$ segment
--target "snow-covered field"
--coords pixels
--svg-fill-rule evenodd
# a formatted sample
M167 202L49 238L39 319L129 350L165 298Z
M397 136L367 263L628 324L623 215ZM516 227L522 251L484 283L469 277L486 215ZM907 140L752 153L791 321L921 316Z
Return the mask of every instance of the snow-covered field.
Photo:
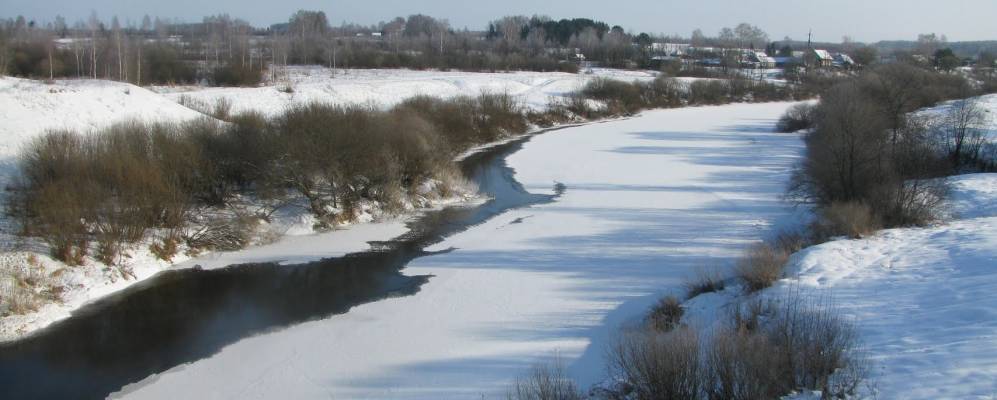
M293 91L288 93L273 86L246 88L159 87L153 89L176 101L185 97L212 107L222 98L231 102L233 113L254 111L269 115L278 114L290 106L304 104L315 101L343 105L368 104L378 107L389 107L414 96L425 95L442 98L487 93L505 93L515 96L524 106L536 109L546 108L551 99L561 98L581 88L591 79L601 77L627 81L638 80L652 80L655 76L654 72L595 69L590 74L527 72L480 73L401 70L337 70L321 67L288 67L288 80Z
M529 191L548 192L555 181L567 185L567 192L555 203L512 211L449 239L430 250L457 247L455 252L418 259L403 272L409 275L434 275L418 294L359 306L344 314L249 338L233 344L208 359L181 366L125 388L119 395L134 398L267 398L271 397L434 398L502 397L510 381L540 358L559 354L584 386L602 379L604 343L619 323L639 317L662 292L678 287L698 266L728 264L746 245L771 231L774 225L793 221L794 209L780 200L789 169L803 147L797 135L771 133L776 119L789 104L775 103L651 111L635 118L556 131L536 137L507 160Z
M50 84L39 81L0 76L0 176L0 184L6 185L13 171L16 155L24 144L50 129L68 129L85 132L117 122L132 119L149 122L158 121L183 121L199 117L203 115L149 90L125 83L95 80L57 80Z

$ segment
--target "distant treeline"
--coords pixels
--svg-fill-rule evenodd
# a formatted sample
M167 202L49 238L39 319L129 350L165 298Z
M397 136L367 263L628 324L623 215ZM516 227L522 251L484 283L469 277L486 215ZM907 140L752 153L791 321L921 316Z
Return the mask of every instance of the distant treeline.
M288 22L263 29L254 28L244 21L224 15L205 18L201 23L175 23L146 17L139 26L123 26L115 17L107 24L94 15L69 27L61 16L44 27L23 18L0 20L0 74L37 78L80 77L111 79L139 84L159 84L204 82L217 85L256 85L268 70L271 79L280 79L283 66L295 64L316 64L339 68L369 68L456 69L474 71L530 70L576 72L579 66L577 54L584 53L588 59L614 66L646 65L649 58L632 45L635 38L618 27L611 29L605 23L588 20L567 20L556 22L542 18L508 17L491 24L492 32L478 32L454 29L447 21L421 15L400 18L371 27L348 25L331 28L323 12L299 11ZM550 38L544 29L552 29Z
M372 68L455 69L470 71L496 71L519 70L576 72L586 61L613 68L660 68L661 49L652 48L652 43L683 43L715 49L762 49L772 56L790 56L794 50L806 50L809 44L789 39L774 41L760 28L747 23L722 29L713 37L697 29L687 38L628 32L622 27L584 18L556 20L545 16L508 16L490 22L484 31L456 29L447 21L419 14L367 26L349 24L332 27L323 11L299 11L286 22L261 29L229 15L210 16L195 24L144 17L139 24L122 25L115 16L107 23L94 13L86 20L69 24L61 16L44 25L19 17L0 21L0 74L37 78L80 77L111 79L139 84L204 83L215 85L258 85L262 79L282 80L285 65L316 64L339 68ZM993 65L994 51L987 43L948 43L943 35L923 34L910 46L891 46L885 42L868 46L845 38L842 43L824 43L817 46L849 54L861 65L876 64L882 56L908 62L927 59L950 68L962 64L961 58L977 58L983 66ZM940 63L942 56L955 59Z

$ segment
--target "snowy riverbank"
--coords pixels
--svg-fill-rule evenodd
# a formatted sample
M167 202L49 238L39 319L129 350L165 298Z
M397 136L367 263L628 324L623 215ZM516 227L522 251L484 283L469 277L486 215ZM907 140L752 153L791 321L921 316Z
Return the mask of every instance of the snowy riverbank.
M621 321L639 317L664 289L678 287L697 266L728 263L742 248L794 216L794 209L780 200L790 167L803 147L798 136L772 133L775 121L789 103L770 103L649 111L631 119L560 130L535 137L506 161L529 191L548 192L555 182L566 184L567 192L555 203L512 211L446 240L430 251L455 247L456 251L417 259L403 272L407 275L433 275L417 295L384 300L356 307L348 313L241 340L207 359L181 366L124 388L120 394L136 398L252 396L265 397L437 398L502 395L512 379L540 357L559 353L584 385L601 379L603 344Z
M948 399L992 398L997 389L997 287L997 174L975 174L952 177L953 192L950 204L957 218L938 226L885 230L862 240L838 240L810 248L795 256L788 269L789 278L774 290L793 286L830 292L843 314L854 319L873 367L871 378L881 398L900 399Z
M16 175L16 158L22 146L49 130L60 129L87 132L131 119L149 122L178 122L210 117L177 103L177 90L188 96L206 96L213 101L219 94L249 103L236 106L234 111L278 112L291 104L314 101L348 104L363 103L387 107L417 93L445 97L499 91L514 93L520 101L543 107L548 96L564 95L577 89L592 76L612 77L622 79L651 79L653 73L601 70L593 76L553 73L506 73L484 74L456 72L390 70L353 70L331 76L332 70L316 67L291 67L291 81L300 91L286 99L261 96L257 92L278 92L274 87L221 89L213 88L153 88L162 94L124 83L96 80L57 80L51 83L17 78L0 78L0 139L0 184L8 186ZM263 228L266 244L235 252L203 254L196 258L180 254L171 263L157 259L145 245L133 246L118 266L110 267L90 258L81 266L70 268L50 257L44 245L14 236L15 225L5 217L0 222L0 295L7 297L3 303L17 311L0 318L0 341L16 339L66 317L83 305L141 282L166 269L198 266L209 268L248 262L274 261L290 263L309 261L370 249L368 242L388 240L408 231L405 222L412 212L397 217L383 216L374 210L362 216L361 223L324 233L311 232L312 220L300 210L279 213L273 223ZM470 198L463 197L432 202L431 207L440 207ZM23 284L35 285L24 290Z

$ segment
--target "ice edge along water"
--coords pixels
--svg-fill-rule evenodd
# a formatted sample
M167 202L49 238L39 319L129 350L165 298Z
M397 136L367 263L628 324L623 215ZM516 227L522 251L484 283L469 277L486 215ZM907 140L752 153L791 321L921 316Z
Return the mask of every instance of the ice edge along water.
M597 77L627 80L636 79L653 79L654 73L598 69L592 75L524 72L506 73L477 73L395 70L335 70L319 67L291 67L288 72L296 89L293 94L281 92L274 87L242 88L156 87L151 90L124 83L99 80L57 80L50 84L33 80L6 77L0 78L0 128L0 185L7 186L16 174L16 155L22 146L52 128L86 132L130 119L148 122L181 122L206 116L177 103L182 95L212 107L221 98L232 102L233 112L256 111L272 116L291 106L316 101L338 104L366 104L376 107L388 107L416 94L445 97L492 92L510 93L527 108L544 108L552 98L562 97L579 89L588 80ZM311 233L309 217L299 212L281 216L271 228L284 237L278 243L231 253L209 253L193 259L180 255L171 263L159 260L144 246L133 247L125 261L131 276L124 276L93 260L87 260L84 266L67 269L42 251L0 253L0 268L25 268L31 255L36 260L31 268L43 268L47 274L60 270L61 301L44 303L38 311L22 315L12 315L0 319L0 341L15 340L67 317L82 306L146 280L164 269L197 266L208 268L240 263L264 261L305 262L369 249L367 242L388 240L406 232L405 217L381 219L373 224L369 215L362 223L321 234ZM3 218L0 241L10 244L18 240L10 235L12 222ZM434 208L451 204L459 199L446 199L433 203Z
M557 354L570 364L570 372L586 386L602 378L602 347L620 322L636 318L667 288L676 288L697 266L728 263L743 247L770 231L774 225L791 222L796 210L780 200L790 167L803 147L797 135L772 133L775 120L790 103L771 103L650 111L632 119L554 131L534 138L506 160L528 191L548 192L555 181L565 184L568 190L554 203L511 211L444 241L428 250L456 248L454 252L417 259L403 271L407 275L433 275L416 296L385 300L356 307L348 313L243 340L227 347L213 357L176 368L124 388L117 396L133 398L159 398L195 394L201 397L239 397L456 398L503 395L510 381L541 357Z

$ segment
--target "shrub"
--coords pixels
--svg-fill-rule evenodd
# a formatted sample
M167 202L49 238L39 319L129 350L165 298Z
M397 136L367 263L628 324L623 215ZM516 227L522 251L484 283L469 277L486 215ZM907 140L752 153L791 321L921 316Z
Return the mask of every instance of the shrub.
M212 108L185 96L179 101L232 122L224 125L208 119L182 124L123 123L84 136L69 132L52 132L26 147L21 157L22 181L17 185L10 210L21 220L25 235L38 235L49 244L55 257L72 264L82 263L90 243L97 242L96 256L107 264L114 263L124 245L144 240L151 229L163 230L165 237L185 240L190 250L207 249L228 250L242 248L250 242L257 221L228 208L236 194L249 194L260 206L260 217L266 218L277 209L302 198L323 228L352 219L363 202L377 202L384 212L399 212L424 182L433 182L438 195L450 196L467 185L450 161L456 153L475 145L527 130L526 116L513 97L499 93L445 100L414 98L386 112L368 107L342 107L319 104L301 105L271 119L255 114L229 116L231 104L223 98ZM152 245L152 251L165 260L172 258L176 243L165 242ZM201 219L206 212L217 216Z
M143 46L142 51L142 84L165 84L194 83L197 79L195 69L191 67L188 63L182 60L177 49L167 45L155 45L153 46Z
M666 296L658 301L652 308L647 318L648 325L653 329L657 331L664 332L670 331L680 324L684 311L680 300L673 296Z
M705 384L704 390L706 399L740 400L771 399L779 398L792 391L792 384L782 380L783 374L779 351L763 333L739 329L723 328L713 334L706 349Z
M539 111L531 110L527 111L526 118L530 123L543 128L547 128L559 124L563 124L572 121L573 117L565 104L557 100L551 99L543 111Z
M855 239L861 238L881 228L881 223L867 204L854 202L834 202L820 210L820 219L813 228L815 235L821 238L827 238L843 235Z
M476 97L458 97L444 100L425 96L419 96L408 99L397 106L394 111L412 112L427 120L449 144L452 150L459 152L476 144L493 141L508 135L524 133L527 129L527 122L524 111L510 94L482 94Z
M683 326L667 333L651 329L624 331L609 351L610 372L617 385L607 392L609 398L655 399L727 399L742 400L780 398L795 391L819 390L828 398L844 398L855 395L859 385L868 375L867 361L858 353L858 338L853 325L839 316L830 302L821 297L803 296L796 290L774 299L753 301L735 305L728 319L716 331L705 333Z
M609 369L614 379L621 383L618 394L619 398L654 399L700 399L703 387L703 378L699 334L691 328L683 327L664 333L646 329L622 332L609 351Z
M574 95L566 98L565 103L566 101L565 107L569 112L583 119L592 120L601 118L607 115L605 111L592 107L588 100L584 97L580 95Z
M783 116L781 116L777 124L777 130L780 132L789 133L812 128L815 123L815 105L807 103L801 103L790 107Z
M826 398L845 398L855 394L859 384L866 378L868 370L866 362L858 352L858 336L852 324L842 318L826 298L802 295L797 289L791 289L787 294L767 301L755 301L735 307L726 325L713 335L707 350L707 397L713 399L744 399L779 398L793 391L820 390Z
M762 330L780 352L780 358L785 366L779 370L784 371L781 380L790 384L792 388L820 390L828 397L841 398L854 394L859 382L864 379L866 366L857 353L858 335L853 325L841 317L826 298L801 295L798 291L792 291L780 299L780 306L774 317ZM834 382L832 376L839 371L850 371L848 376L840 376L852 380Z
M227 121L230 119L231 115L232 102L229 98L225 97L219 97L216 101L210 115L220 120Z
M792 254L797 252L804 248L813 244L813 240L805 233L797 231L780 231L770 242L774 247L788 254Z
M526 122L521 107L513 96L507 93L494 94L486 93L478 96L476 101L482 115L477 122L478 129L483 132L478 139L484 142L492 141L505 135L524 133L527 129Z
M102 132L84 137L65 132L50 133L31 143L22 157L21 169L24 180L18 196L23 205L19 207L22 226L32 226L30 233L40 236L50 244L56 258L71 264L78 264L87 252L87 243L93 240L98 243L98 259L112 264L123 244L142 240L149 229L155 227L172 227L186 213L194 191L198 190L202 161L199 150L179 132L181 128L175 125L146 125L134 123L124 123L113 126Z
M741 280L748 292L755 292L768 287L781 278L784 267L789 258L789 253L768 243L760 243L751 247L742 258L738 261L735 269L737 277Z
M659 69L662 76L669 77L674 77L679 76L679 74L683 72L683 64L681 60L667 60L662 62Z
M575 383L565 375L563 366L559 360L554 360L552 364L541 363L534 366L529 373L517 378L514 387L506 397L511 400L579 400L583 398Z
M595 78L587 83L582 89L581 93L584 97L600 101L605 102L611 113L616 114L632 114L641 110L646 107L639 85L605 78Z
M685 283L686 295L686 299L691 299L702 294L722 291L725 286L724 279L718 270L714 269L701 268L697 273L695 277L688 279Z
M221 65L214 69L212 77L213 83L218 86L238 86L245 87L258 86L262 80L262 72L250 65L232 62Z
M688 90L688 100L690 104L701 105L714 105L725 104L730 101L728 95L729 93L728 84L721 80L698 80L691 83Z
M650 82L641 84L637 83L641 91L642 101L645 107L654 108L659 108L676 107L681 105L682 91L679 84L675 79L661 76Z

